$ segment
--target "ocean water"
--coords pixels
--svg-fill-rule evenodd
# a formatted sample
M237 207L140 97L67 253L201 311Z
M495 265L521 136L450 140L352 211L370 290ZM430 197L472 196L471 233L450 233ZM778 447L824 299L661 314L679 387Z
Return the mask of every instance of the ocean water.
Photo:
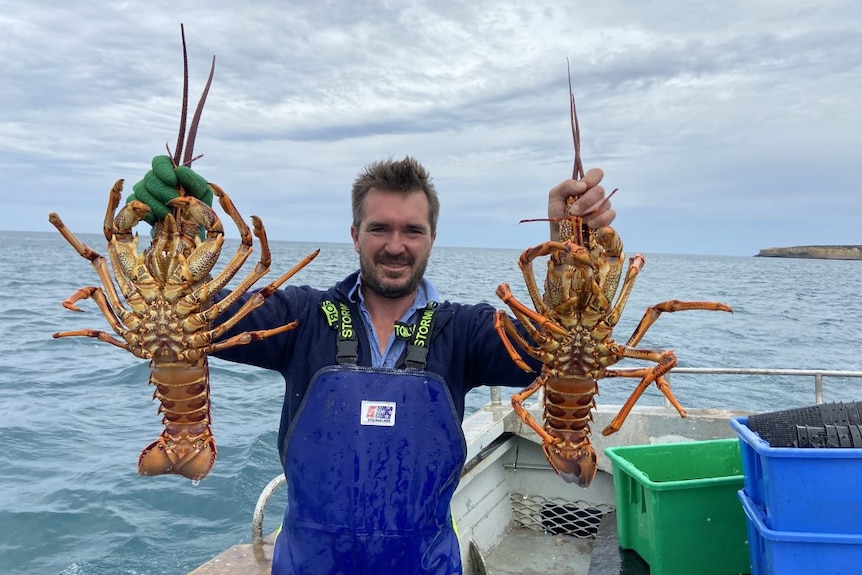
M86 313L75 314L59 305L78 288L99 282L91 266L56 233L0 232L0 473L0 573L87 575L128 574L184 574L228 546L250 541L250 522L257 494L280 470L275 445L283 383L278 374L212 359L211 372L214 431L220 452L212 473L197 485L177 476L139 477L136 473L137 454L162 431L144 363L125 351L89 338L51 339L52 332L83 328L110 329L92 301L81 302ZM649 305L669 299L718 300L733 306L734 314L698 311L663 315L643 340L642 347L674 349L682 366L861 370L862 310L858 290L862 276L862 262L763 258L645 254L647 261L614 336L625 342ZM517 264L519 251L436 247L427 273L449 300L501 304L493 292L500 282L510 283L517 297L529 302ZM704 383L688 376L673 376L674 392L684 405L768 409L812 403L811 381L772 377L753 383L733 376ZM322 247L321 256L291 281L323 288L355 269L355 256L350 245L273 242L273 271L285 270L314 248ZM827 379L826 400L859 399L858 380ZM602 381L600 403L619 403L627 397L634 382L620 379ZM469 399L469 411L486 402L487 390L477 390ZM271 505L264 531L276 528L281 510ZM104 254L104 238L83 234L82 239ZM649 389L641 403L661 404L661 395ZM222 264L237 245L229 241L223 251Z

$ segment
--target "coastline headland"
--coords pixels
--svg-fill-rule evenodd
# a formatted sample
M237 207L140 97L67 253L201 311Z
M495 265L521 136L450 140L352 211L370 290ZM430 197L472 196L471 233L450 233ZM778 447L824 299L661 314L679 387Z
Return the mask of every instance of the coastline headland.
M821 259L854 260L862 260L862 245L818 245L816 246L802 246L771 248L761 249L755 257L773 257L796 258Z

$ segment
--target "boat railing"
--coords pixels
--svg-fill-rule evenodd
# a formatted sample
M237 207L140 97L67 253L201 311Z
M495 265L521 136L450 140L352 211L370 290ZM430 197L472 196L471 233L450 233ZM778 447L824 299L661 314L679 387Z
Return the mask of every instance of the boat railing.
M824 378L862 378L862 371L839 370L799 369L771 368L709 368L677 367L673 369L672 374L722 375L808 377L813 378L815 403L819 404L823 403ZM252 543L263 543L263 520L268 501L275 490L285 484L285 478L283 474L270 481L260 494L254 512L252 526ZM488 407L492 409L505 409L509 407L508 402L503 402L502 386L490 386L490 400ZM666 405L670 408L670 403L666 401Z
M263 524L265 512L268 502L275 490L286 483L286 476L282 473L269 482L262 491L258 498L253 515L252 526L252 544L258 544L263 543L264 539L263 532Z
M797 369L785 368L711 368L677 367L666 377L670 381L673 374L729 375L743 375L809 377L813 378L815 404L823 404L824 378L862 378L862 371L842 370ZM501 386L491 386L490 391L490 407L503 407ZM670 406L669 402L665 400L666 406Z
M823 404L823 384L824 378L862 378L862 371L842 370L791 369L786 368L709 368L677 367L673 369L672 374L732 375L744 375L809 377L813 378L815 404Z

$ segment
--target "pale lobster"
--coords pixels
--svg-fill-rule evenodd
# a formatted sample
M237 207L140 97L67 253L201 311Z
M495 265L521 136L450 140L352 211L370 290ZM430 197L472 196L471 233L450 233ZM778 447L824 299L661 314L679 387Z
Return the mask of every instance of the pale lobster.
M674 396L666 376L678 361L672 350L637 349L637 345L661 313L688 310L733 311L729 306L718 302L669 300L650 307L625 345L612 340L612 332L622 314L637 277L646 260L639 254L631 258L616 303L614 299L621 278L624 258L622 243L615 230L608 226L592 231L584 223L585 216L568 215L558 220L560 240L546 242L526 250L520 255L519 264L535 311L515 298L507 284L501 284L495 292L519 320L532 342L523 337L505 311L498 310L495 317L495 327L514 362L525 371L532 371L512 344L512 339L528 354L543 363L540 375L526 388L512 397L513 409L541 437L544 452L551 466L566 481L588 488L597 472L598 458L589 436L599 379L613 377L641 378L638 385L602 434L609 435L619 430L636 402L648 386L654 382L683 418L687 413ZM570 78L570 112L575 151L574 180L584 176L580 155L580 135ZM544 426L540 426L523 406L523 402L543 387L544 391ZM532 266L535 258L549 256L544 296L540 296ZM608 369L624 357L655 362L652 368ZM567 215L575 200L568 198Z
M151 372L149 382L155 386L154 399L159 399L164 428L158 438L140 453L137 468L140 475L179 474L196 481L204 478L213 467L218 452L211 429L208 353L244 344L294 329L296 322L256 332L244 332L224 340L216 341L315 257L320 250L311 253L283 275L254 294L235 314L213 328L213 322L269 271L271 255L263 222L252 215L253 232L260 242L261 258L253 270L226 296L213 305L213 296L233 278L252 252L252 234L228 196L216 185L208 184L186 167L191 163L199 118L214 71L214 63L190 127L182 164L180 164L186 120L188 83L187 52L183 33L184 92L178 144L173 159L162 155L154 159L154 171L166 162L188 186L210 186L224 210L236 224L242 241L236 253L216 277L209 276L219 257L224 240L222 224L214 211L204 202L187 193L183 186L175 184L175 199L166 202L171 211L156 223L151 245L138 254L138 235L132 235L132 228L151 213L149 206L137 200L130 201L114 216L121 199L123 180L118 180L111 190L103 227L117 288L104 258L75 237L55 212L48 219L80 255L92 262L103 287L83 287L62 303L68 310L81 311L75 303L91 297L121 340L106 331L88 329L55 333L54 338L77 336L93 337L150 360ZM206 232L202 241L199 235L200 227Z

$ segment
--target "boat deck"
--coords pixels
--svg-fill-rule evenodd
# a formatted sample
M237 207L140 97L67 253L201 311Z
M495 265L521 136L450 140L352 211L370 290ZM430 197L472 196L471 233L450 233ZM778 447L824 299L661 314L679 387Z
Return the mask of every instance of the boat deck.
M649 567L634 552L621 550L618 546L615 513L609 513L603 519L594 540L565 535L554 535L541 533L525 528L515 528L509 531L494 550L486 558L470 553L475 572L484 575L544 575L548 573L559 575L649 575ZM235 546L191 572L190 575L270 575L272 552L272 536L259 545L246 544Z
M630 550L624 550L619 547L617 531L616 514L612 513L606 514L599 526L593 546L591 561L588 575L650 575L649 565L635 552Z
M635 552L620 549L618 545L615 513L608 513L603 519L594 540L565 535L551 535L524 528L516 528L507 533L501 542L484 561L484 571L476 564L477 572L486 575L544 575L548 573L563 575L649 575L649 567Z
M224 552L203 564L187 575L271 575L273 542L274 538L271 534L264 539L264 543L256 544L241 544L233 546Z
M525 528L515 528L509 532L485 560L485 575L544 575L551 573L562 575L586 575L590 566L593 540L576 538L568 535L553 535L541 533ZM483 572L477 568L478 574Z

